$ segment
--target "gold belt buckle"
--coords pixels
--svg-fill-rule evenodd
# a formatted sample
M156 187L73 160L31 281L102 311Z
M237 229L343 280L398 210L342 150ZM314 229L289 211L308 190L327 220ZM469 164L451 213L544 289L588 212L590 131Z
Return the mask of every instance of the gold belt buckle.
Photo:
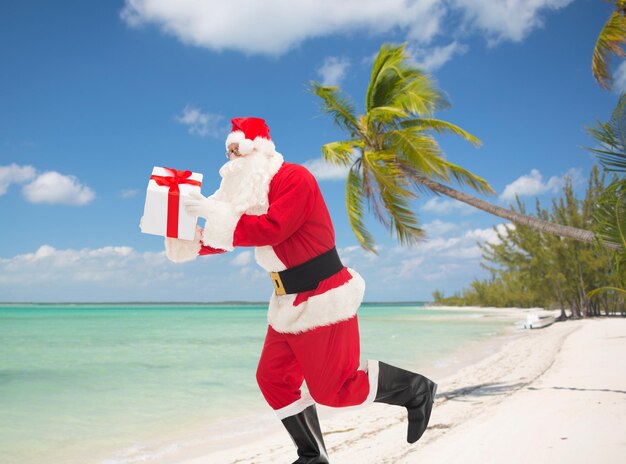
M286 295L286 292L278 272L270 272L270 276L274 285L276 295Z

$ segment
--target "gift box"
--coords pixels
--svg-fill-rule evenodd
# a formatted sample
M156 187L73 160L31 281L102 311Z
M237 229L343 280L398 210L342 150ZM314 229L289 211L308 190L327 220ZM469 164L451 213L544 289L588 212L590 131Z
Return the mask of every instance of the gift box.
M193 241L197 222L197 217L187 213L183 205L183 201L193 190L200 191L203 174L187 171L181 171L170 168L160 167L154 167L148 184L144 212L140 225L141 231L145 233Z

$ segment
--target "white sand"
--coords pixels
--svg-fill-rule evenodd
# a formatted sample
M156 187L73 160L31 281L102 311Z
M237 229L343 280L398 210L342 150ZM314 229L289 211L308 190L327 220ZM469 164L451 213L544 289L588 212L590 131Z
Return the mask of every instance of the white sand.
M366 407L337 410L318 407L332 464L451 463L602 463L626 463L626 319L599 319L558 323L544 329L527 331L496 349L494 353L446 378L438 379L439 389L429 428L418 443L409 446L405 441L406 431L405 409L375 403ZM278 420L268 415L266 428L253 440L241 446L240 438L251 439L248 435L230 438L227 449L211 450L166 462L186 464L274 464L291 463L296 457L295 448Z

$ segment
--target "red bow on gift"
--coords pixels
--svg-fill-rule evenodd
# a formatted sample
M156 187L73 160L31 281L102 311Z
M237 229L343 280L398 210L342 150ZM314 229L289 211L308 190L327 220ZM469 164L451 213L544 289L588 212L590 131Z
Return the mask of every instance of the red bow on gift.
M200 187L202 182L188 178L192 175L192 171L181 171L170 168L163 168L172 175L164 176L152 175L150 179L154 180L160 186L165 186L169 187L168 196L167 223L166 237L178 238L179 199L180 195L179 184L188 184Z

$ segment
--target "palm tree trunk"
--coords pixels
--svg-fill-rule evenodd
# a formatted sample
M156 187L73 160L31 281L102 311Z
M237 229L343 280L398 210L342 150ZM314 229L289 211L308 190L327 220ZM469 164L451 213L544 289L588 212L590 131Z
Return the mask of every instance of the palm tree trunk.
M440 193L475 207L484 211L502 218L507 219L515 223L531 227L537 230L587 243L592 243L595 239L594 233L590 231L553 223L535 217L522 214L515 211L498 206L473 196L446 186L426 177L418 175L414 173L411 178L415 182L426 187L435 192ZM605 247L617 250L622 248L619 244L608 242L601 242Z

